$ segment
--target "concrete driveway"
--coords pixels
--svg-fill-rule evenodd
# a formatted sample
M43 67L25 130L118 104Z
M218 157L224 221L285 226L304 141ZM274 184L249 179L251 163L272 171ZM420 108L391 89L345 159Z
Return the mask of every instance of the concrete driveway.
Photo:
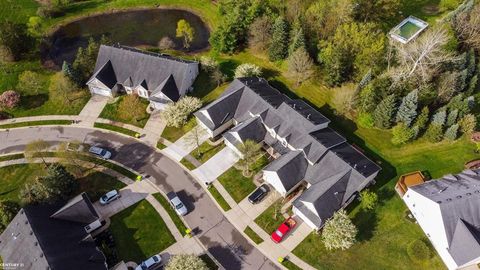
M107 205L101 205L98 201L93 204L98 213L104 218L110 217L147 197L151 193L144 186L146 185L145 182L136 182L132 184L125 187L119 191L121 197L118 199L113 201Z
M239 156L231 149L229 147L225 147L206 162L202 165L196 169L192 171L192 174L196 176L199 179L206 183L210 183L214 181L218 177L231 167L239 160Z
M192 229L195 236L208 250L223 267L230 270L251 269L278 269L278 267L266 257L241 234L225 217L206 193L202 186L175 162L148 146L134 139L98 130L67 126L65 127L36 127L13 129L6 131L0 131L0 154L5 154L23 151L27 143L36 139L41 138L53 145L57 145L61 142L76 140L88 143L102 145L114 152L114 160L141 173L146 177L150 177L155 180L154 184L164 192L175 191L186 205L190 212L184 217L188 226Z
M98 95L92 95L91 97L80 113L79 116L86 119L86 120L81 122L80 125L88 127L93 126L93 124L100 114L110 98Z

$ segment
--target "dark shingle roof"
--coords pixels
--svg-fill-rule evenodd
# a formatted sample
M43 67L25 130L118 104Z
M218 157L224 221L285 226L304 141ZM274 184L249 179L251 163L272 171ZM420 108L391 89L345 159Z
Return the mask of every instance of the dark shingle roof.
M461 219L459 219L456 226L450 246L449 250L457 265L462 265L480 257L480 232L478 227L475 227Z
M170 99L170 100L175 102L179 100L180 97L178 89L176 86L175 81L172 74L167 79L158 86L152 93L150 97L150 99L154 98L158 98L159 94L162 93Z
M93 76L105 85L111 89L112 87L116 85L117 81L117 79L111 61L107 61Z
M245 142L247 140L252 140L258 143L262 141L264 139L266 132L266 130L261 121L261 118L257 117L253 117L241 123L230 130L230 132L235 133L237 133L241 140L241 142Z
M461 219L475 227L480 227L480 170L466 170L461 173L456 175L447 175L437 180L428 181L420 185L413 186L409 188L438 204L442 215L442 219L448 241L451 242L459 219Z
M335 153L339 157L352 167L353 169L357 171L361 174L366 177L378 172L382 168L375 163L369 159L348 143L344 143L332 148L331 151Z
M290 151L277 159L273 161L264 168L265 171L271 171L276 172L282 184L287 192L300 182L304 177L308 164L306 160L303 156L302 151Z
M109 68L108 75L100 80L105 84L106 81L110 86L112 81L116 83L122 84L126 82L128 86L136 86L142 84L146 90L151 90L155 89L171 75L173 76L177 89L183 89L182 84L186 78L189 64L196 63L196 62L179 59L166 55L152 53L123 46L109 46L101 45L94 70L94 77L105 69ZM110 62L111 68L106 63ZM114 77L112 74L112 69L114 73Z
M77 222L85 223L89 224L100 218L86 193L82 193L72 199L61 208L51 215L52 218L60 219Z
M25 264L25 269L47 269L45 263L52 269L58 269L81 270L87 269L92 270L106 270L105 258L103 254L96 246L93 240L84 228L90 222L75 222L70 220L81 220L86 217L74 218L72 212L81 212L83 216L90 207L81 203L79 198L84 196L80 195L67 204L68 208L62 208L63 203L36 205L29 206L19 211L19 213L1 236L0 251L4 262L21 262ZM60 209L62 209L63 214L56 212ZM56 218L50 217L56 213ZM11 235L16 234L14 239Z

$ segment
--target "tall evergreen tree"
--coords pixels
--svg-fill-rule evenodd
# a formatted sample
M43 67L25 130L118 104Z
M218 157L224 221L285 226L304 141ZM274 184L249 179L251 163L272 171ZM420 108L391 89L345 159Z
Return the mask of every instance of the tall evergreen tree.
M450 110L450 111L447 118L446 122L446 126L449 127L453 125L457 122L458 114L458 109L453 109L455 110Z
M429 116L430 112L428 107L426 106L424 107L423 107L419 116L418 116L414 125L415 128L415 125L418 129L418 133L422 132L426 129L429 118Z
M306 49L306 42L304 32L300 22L298 21L299 20L295 21L294 26L290 34L291 40L289 48L289 55L292 55L297 49L301 48Z
M273 31L271 44L269 50L269 60L274 61L281 60L286 58L288 54L288 44L289 40L288 35L288 23L283 17L279 16L276 20L273 27Z
M419 91L416 90L412 91L402 99L402 102L398 110L396 117L396 122L403 122L406 126L410 126L410 125L414 120L417 115L418 97L418 92Z
M453 141L457 139L458 132L459 126L458 124L453 124L455 125L450 126L446 131L444 135L444 139L449 141Z
M376 127L385 129L390 128L392 124L392 120L395 109L395 97L393 94L388 96L380 102L374 112L374 124Z
M442 110L437 111L433 116L432 119L432 124L442 127L445 125L446 117L446 111L442 109Z

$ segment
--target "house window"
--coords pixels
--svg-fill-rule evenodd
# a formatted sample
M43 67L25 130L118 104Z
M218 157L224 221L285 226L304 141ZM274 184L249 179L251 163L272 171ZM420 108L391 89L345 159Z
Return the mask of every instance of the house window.
M286 140L282 140L282 145L286 147L287 147L287 141Z

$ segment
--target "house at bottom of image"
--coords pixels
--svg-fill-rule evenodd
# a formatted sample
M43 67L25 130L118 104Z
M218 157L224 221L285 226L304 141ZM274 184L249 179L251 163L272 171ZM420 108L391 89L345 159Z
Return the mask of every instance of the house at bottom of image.
M149 100L151 110L160 110L165 107L168 103L175 102L181 97L193 90L192 86L199 73L198 62L177 58L164 54L153 53L119 45L111 46L101 45L99 51L96 62L94 73L87 83L91 93L104 96L112 97L122 94L136 94L140 97Z
M423 183L408 187L408 189L402 198L410 210L420 226L448 268L452 270L457 269L471 270L479 269L480 259L480 170L465 170L459 174L453 175L448 175L436 180L431 180Z
M233 81L218 99L195 113L198 123L206 129L211 137L223 136L226 145L242 156L237 147L249 139L262 144L274 160L263 169L263 179L274 187L284 198L303 185L307 189L293 203L293 212L314 229L319 230L333 214L353 201L361 190L374 183L374 179L380 170L379 166L346 141L347 140L329 127L329 119L303 101L291 99L274 88L264 78L240 78Z

